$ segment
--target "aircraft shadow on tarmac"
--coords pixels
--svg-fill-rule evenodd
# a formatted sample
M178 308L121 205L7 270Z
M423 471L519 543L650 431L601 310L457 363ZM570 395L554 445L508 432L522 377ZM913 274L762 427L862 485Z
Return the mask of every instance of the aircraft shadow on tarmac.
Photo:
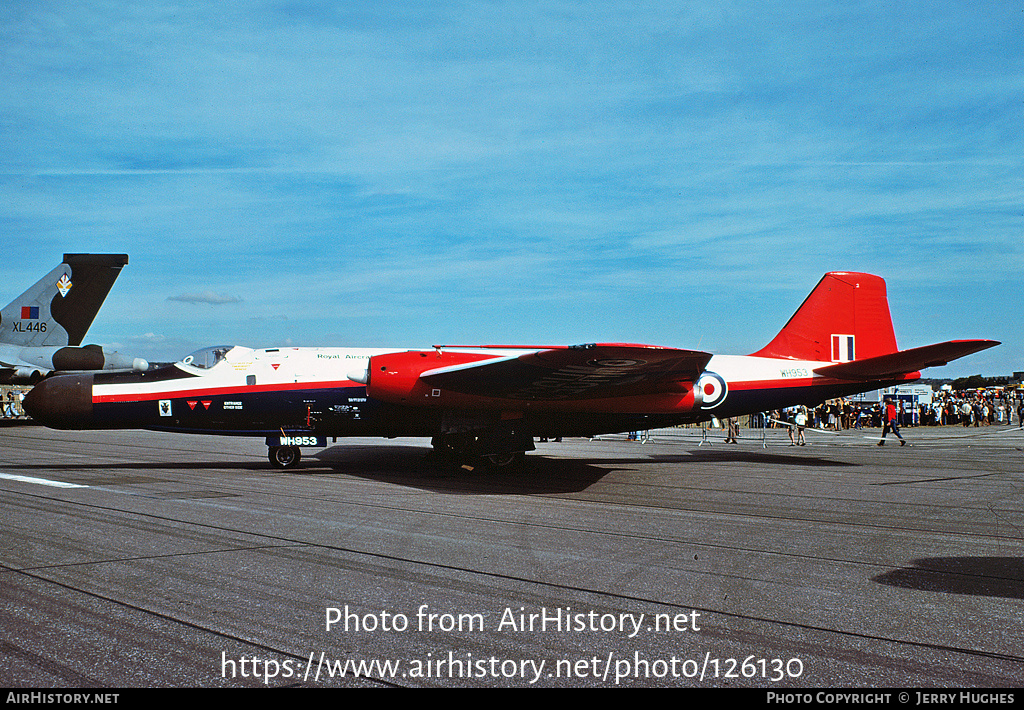
M732 450L705 450L663 455L638 452L630 457L580 457L568 458L545 456L540 452L528 455L521 469L509 471L481 466L464 466L435 457L430 449L408 446L371 447L339 445L309 456L294 470L294 474L322 474L324 465L338 473L441 492L527 494L581 492L616 470L636 470L646 464L678 463L683 466L713 462L746 463L773 466L852 466L856 464L826 460L815 456L782 455ZM315 458L319 466L309 460Z
M698 463L748 463L775 466L840 467L860 466L855 463L827 459L812 455L771 454L762 449L753 450L731 449L706 449L702 448L682 454L646 456L636 461L657 461L663 463L670 463L674 462L691 464Z
M873 582L902 588L933 592L1019 599L1024 599L1024 558L1012 557L938 557L912 560L912 566L891 571L872 578Z
M336 473L427 490L450 493L481 494L503 493L519 495L580 492L614 471L615 467L598 467L591 460L557 459L535 455L527 456L521 467L509 470L481 465L461 465L455 461L436 456L430 448L410 446L394 446L380 447L339 445L309 456L286 475L320 475L326 473Z

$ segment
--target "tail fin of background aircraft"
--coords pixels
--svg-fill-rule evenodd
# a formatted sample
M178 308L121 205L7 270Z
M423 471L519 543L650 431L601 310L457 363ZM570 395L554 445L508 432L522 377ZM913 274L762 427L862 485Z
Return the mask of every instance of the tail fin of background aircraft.
M874 275L852 272L831 272L826 274L777 336L753 356L842 363L894 353L898 351L888 304L884 279Z
M129 261L126 254L65 254L63 262L0 312L0 341L20 346L79 346L92 323L121 269Z

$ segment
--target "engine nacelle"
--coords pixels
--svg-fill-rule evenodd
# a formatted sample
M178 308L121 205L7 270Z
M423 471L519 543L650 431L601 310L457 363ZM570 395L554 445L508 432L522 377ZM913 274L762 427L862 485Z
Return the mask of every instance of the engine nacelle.
M419 381L420 374L439 368L448 367L491 358L493 356L482 354L432 351L411 351L384 354L371 357L367 373L367 395L373 399L398 404L430 404L432 399L436 401L437 391Z
M38 369L29 367L19 367L14 369L10 377L10 384L35 384L41 380L46 373Z
M149 364L146 360L122 355L115 351L105 350L99 345L92 344L80 347L66 347L58 349L52 356L54 369L60 371L122 370L144 371L148 369Z

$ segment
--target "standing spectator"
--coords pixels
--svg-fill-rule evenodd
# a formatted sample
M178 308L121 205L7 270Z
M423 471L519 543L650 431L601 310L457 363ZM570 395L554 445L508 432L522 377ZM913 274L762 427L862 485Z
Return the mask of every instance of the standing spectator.
M795 417L796 429L797 427L796 445L802 446L806 444L805 439L805 428L807 420L807 415L806 410L802 405L797 411Z
M904 446L906 443L899 431L898 418L898 414L896 406L888 397L885 402L884 418L885 422L881 438L877 445L880 446L884 445L887 433L891 430L900 441L900 446Z

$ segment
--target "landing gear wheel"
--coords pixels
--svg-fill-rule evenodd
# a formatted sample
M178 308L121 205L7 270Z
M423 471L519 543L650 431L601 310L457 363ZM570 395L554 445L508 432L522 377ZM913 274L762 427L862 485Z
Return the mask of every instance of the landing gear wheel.
M301 452L298 446L270 446L268 452L268 456L269 460L274 467L283 469L295 467L301 459Z
M510 470L518 467L525 459L525 452L507 452L507 453L487 455L483 457L490 467L497 469Z

